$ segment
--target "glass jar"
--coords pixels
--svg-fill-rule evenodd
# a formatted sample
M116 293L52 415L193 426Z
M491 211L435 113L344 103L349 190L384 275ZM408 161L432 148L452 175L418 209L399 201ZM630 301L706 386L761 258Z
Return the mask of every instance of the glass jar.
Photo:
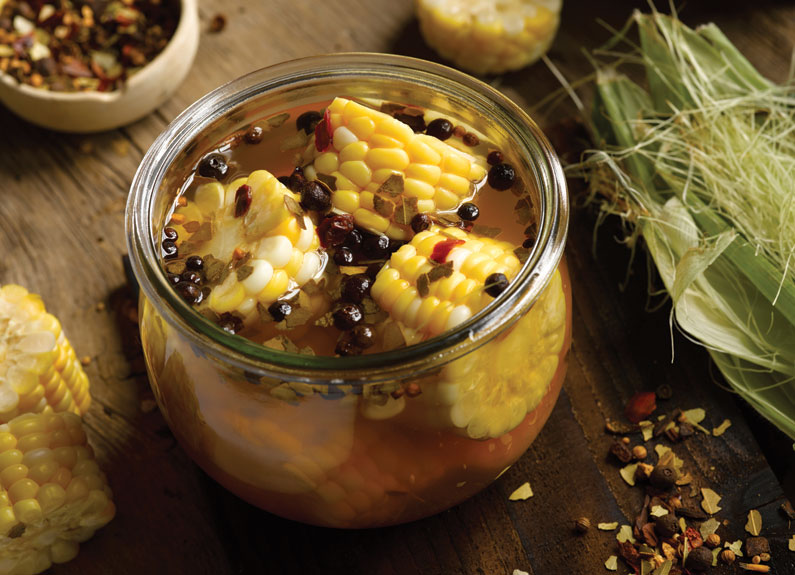
M140 328L150 381L162 412L185 451L213 478L246 501L284 517L318 525L349 528L381 526L414 520L447 509L486 487L519 458L535 438L551 412L562 385L570 339L571 297L563 255L568 219L568 201L564 175L551 146L534 122L512 102L484 83L440 65L399 56L376 54L341 54L292 61L254 72L219 88L197 101L171 123L147 152L133 182L126 215L129 254L141 289ZM225 332L185 303L170 286L160 260L158 243L162 227L183 177L211 145L256 119L337 96L399 101L440 112L455 121L477 126L491 141L503 143L518 171L524 174L538 226L537 239L521 271L493 303L456 328L424 342L386 352L348 357L313 356L274 350Z

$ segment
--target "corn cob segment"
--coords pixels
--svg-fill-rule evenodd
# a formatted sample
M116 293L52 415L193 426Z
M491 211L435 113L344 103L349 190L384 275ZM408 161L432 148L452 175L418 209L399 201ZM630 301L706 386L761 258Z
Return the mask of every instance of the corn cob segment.
M479 74L496 74L519 69L537 60L549 49L558 27L562 0L416 0L416 11L423 36L430 46L461 69Z
M226 263L246 257L246 262L227 275L210 293L207 302L208 307L218 314L237 312L245 316L254 313L257 303L267 305L322 273L326 258L319 249L319 240L314 221L299 208L300 197L285 186L268 171L258 170L243 178L236 179L225 187L217 182L207 183L197 189L193 201L175 211L183 225L177 230L184 243L179 244L181 255L208 254Z
M496 438L513 429L540 403L556 373L566 330L566 304L560 273L556 272L550 283L534 305L509 331L480 348L448 364L435 382L413 401L425 406L428 416L443 425L453 426L473 438ZM433 228L419 233L394 253L379 273L371 289L372 298L409 333L417 333L416 341L435 336L464 322L494 299L486 292L491 274L502 274L509 280L515 277L521 267L510 243L475 235L456 228Z
M337 97L328 107L332 136L329 147L322 151L318 150L315 141L311 141L304 155L311 164L305 168L305 175L311 179L320 173L336 178L336 190L332 195L332 204L335 210L353 215L357 225L372 232L403 240L411 236L409 225L413 214L453 210L474 195L477 185L486 177L486 169L476 158L432 136L414 133L410 127L389 115L353 101Z
M510 243L476 235L457 228L433 228L416 234L411 241L398 249L379 273L371 290L372 296L378 304L403 326L420 334L424 338L435 336L464 322L494 299L486 293L486 279L493 274L504 274L510 281L522 267ZM442 257L433 258L441 246L444 251ZM445 262L453 271L442 269Z
M46 570L51 564L69 561L77 555L80 542L85 541L114 517L115 509L104 473L99 470L78 416L69 412L57 413L24 414L0 426L0 572L9 575L31 575Z
M4 423L20 414L31 412L69 411L80 415L86 412L90 404L89 382L71 345L65 336L57 319L46 311L40 297L30 293L23 287L9 284L0 288L0 423Z

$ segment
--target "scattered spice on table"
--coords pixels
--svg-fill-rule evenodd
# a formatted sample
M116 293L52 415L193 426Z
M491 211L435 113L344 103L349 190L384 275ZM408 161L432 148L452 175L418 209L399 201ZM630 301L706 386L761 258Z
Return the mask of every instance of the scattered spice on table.
M179 0L54 0L50 2L13 0L0 3L0 71L9 74L20 83L47 90L62 92L95 91L107 92L119 89L129 77L154 59L165 47L173 35L179 21L180 5Z
M221 13L217 13L211 18L209 26L209 31L212 33L219 33L225 28L227 23L227 19L225 15Z

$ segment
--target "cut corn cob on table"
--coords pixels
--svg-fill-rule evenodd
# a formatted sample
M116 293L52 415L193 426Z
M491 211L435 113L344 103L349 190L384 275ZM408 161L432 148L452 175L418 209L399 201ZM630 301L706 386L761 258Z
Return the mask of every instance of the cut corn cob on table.
M558 27L562 0L416 0L416 11L422 35L428 44L442 56L464 70L479 74L497 74L519 69L537 60L549 49Z
M115 510L105 476L100 470L88 445L80 417L70 412L56 413L23 414L0 426L0 544L0 573L7 575L31 575L42 572L52 564L69 561L77 555L79 546L113 518Z
M269 304L320 274L325 262L325 256L319 249L319 241L315 225L310 217L305 215L298 204L300 197L286 187L271 173L258 169L245 178L238 178L226 186L217 182L207 183L198 188L194 202L177 210L178 222L175 226L184 242L179 247L184 248L186 243L193 243L192 250L211 255L225 263L236 258L238 254L247 254L245 262L239 262L234 272L228 274L211 292L207 303L208 307L217 314L237 312L244 317L255 314L257 304Z
M427 391L415 401L428 407L434 420L454 426L473 438L496 438L514 428L540 403L558 367L559 353L565 340L566 304L559 271L531 310L504 334L477 350L446 365L434 386L427 386ZM394 253L379 273L372 288L372 295L376 302L417 341L438 335L464 322L494 299L489 292L500 275L510 281L522 267L510 243L477 236L460 229L433 227L420 233Z
M89 382L71 345L65 336L57 319L46 311L40 297L17 285L6 285L0 288L0 423L4 423L20 414L31 412L69 411L81 415L86 412L90 404Z
M462 203L473 196L486 175L486 168L474 157L428 134L415 134L409 126L389 115L356 102L338 97L327 108L331 136L327 148L313 139L305 152L305 159L313 163L304 169L307 179L313 179L321 174L335 178L335 189L332 194L332 205L337 211L352 214L357 225L374 233L384 234L393 239L404 240L411 236L409 225L414 214L455 210Z

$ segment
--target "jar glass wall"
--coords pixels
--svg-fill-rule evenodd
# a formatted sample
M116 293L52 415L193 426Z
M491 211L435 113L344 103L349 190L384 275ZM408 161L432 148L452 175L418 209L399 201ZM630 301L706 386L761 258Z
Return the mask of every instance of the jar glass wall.
M542 132L517 106L483 83L442 66L404 57L370 54L342 54L288 62L250 74L207 95L179 116L149 149L134 179L127 209L128 244L134 271L141 287L141 335L151 383L162 412L185 450L217 481L252 504L285 517L314 524L338 527L368 527L406 522L446 509L483 489L523 454L547 419L561 388L570 340L571 292L562 255L568 220L568 196L559 162ZM484 137L498 145L525 180L527 201L537 225L535 242L521 271L490 305L459 326L420 343L384 352L348 357L315 356L278 351L228 333L187 305L170 286L159 255L160 232L184 177L208 149L255 120L337 97L405 103L437 112L457 123L475 126Z

